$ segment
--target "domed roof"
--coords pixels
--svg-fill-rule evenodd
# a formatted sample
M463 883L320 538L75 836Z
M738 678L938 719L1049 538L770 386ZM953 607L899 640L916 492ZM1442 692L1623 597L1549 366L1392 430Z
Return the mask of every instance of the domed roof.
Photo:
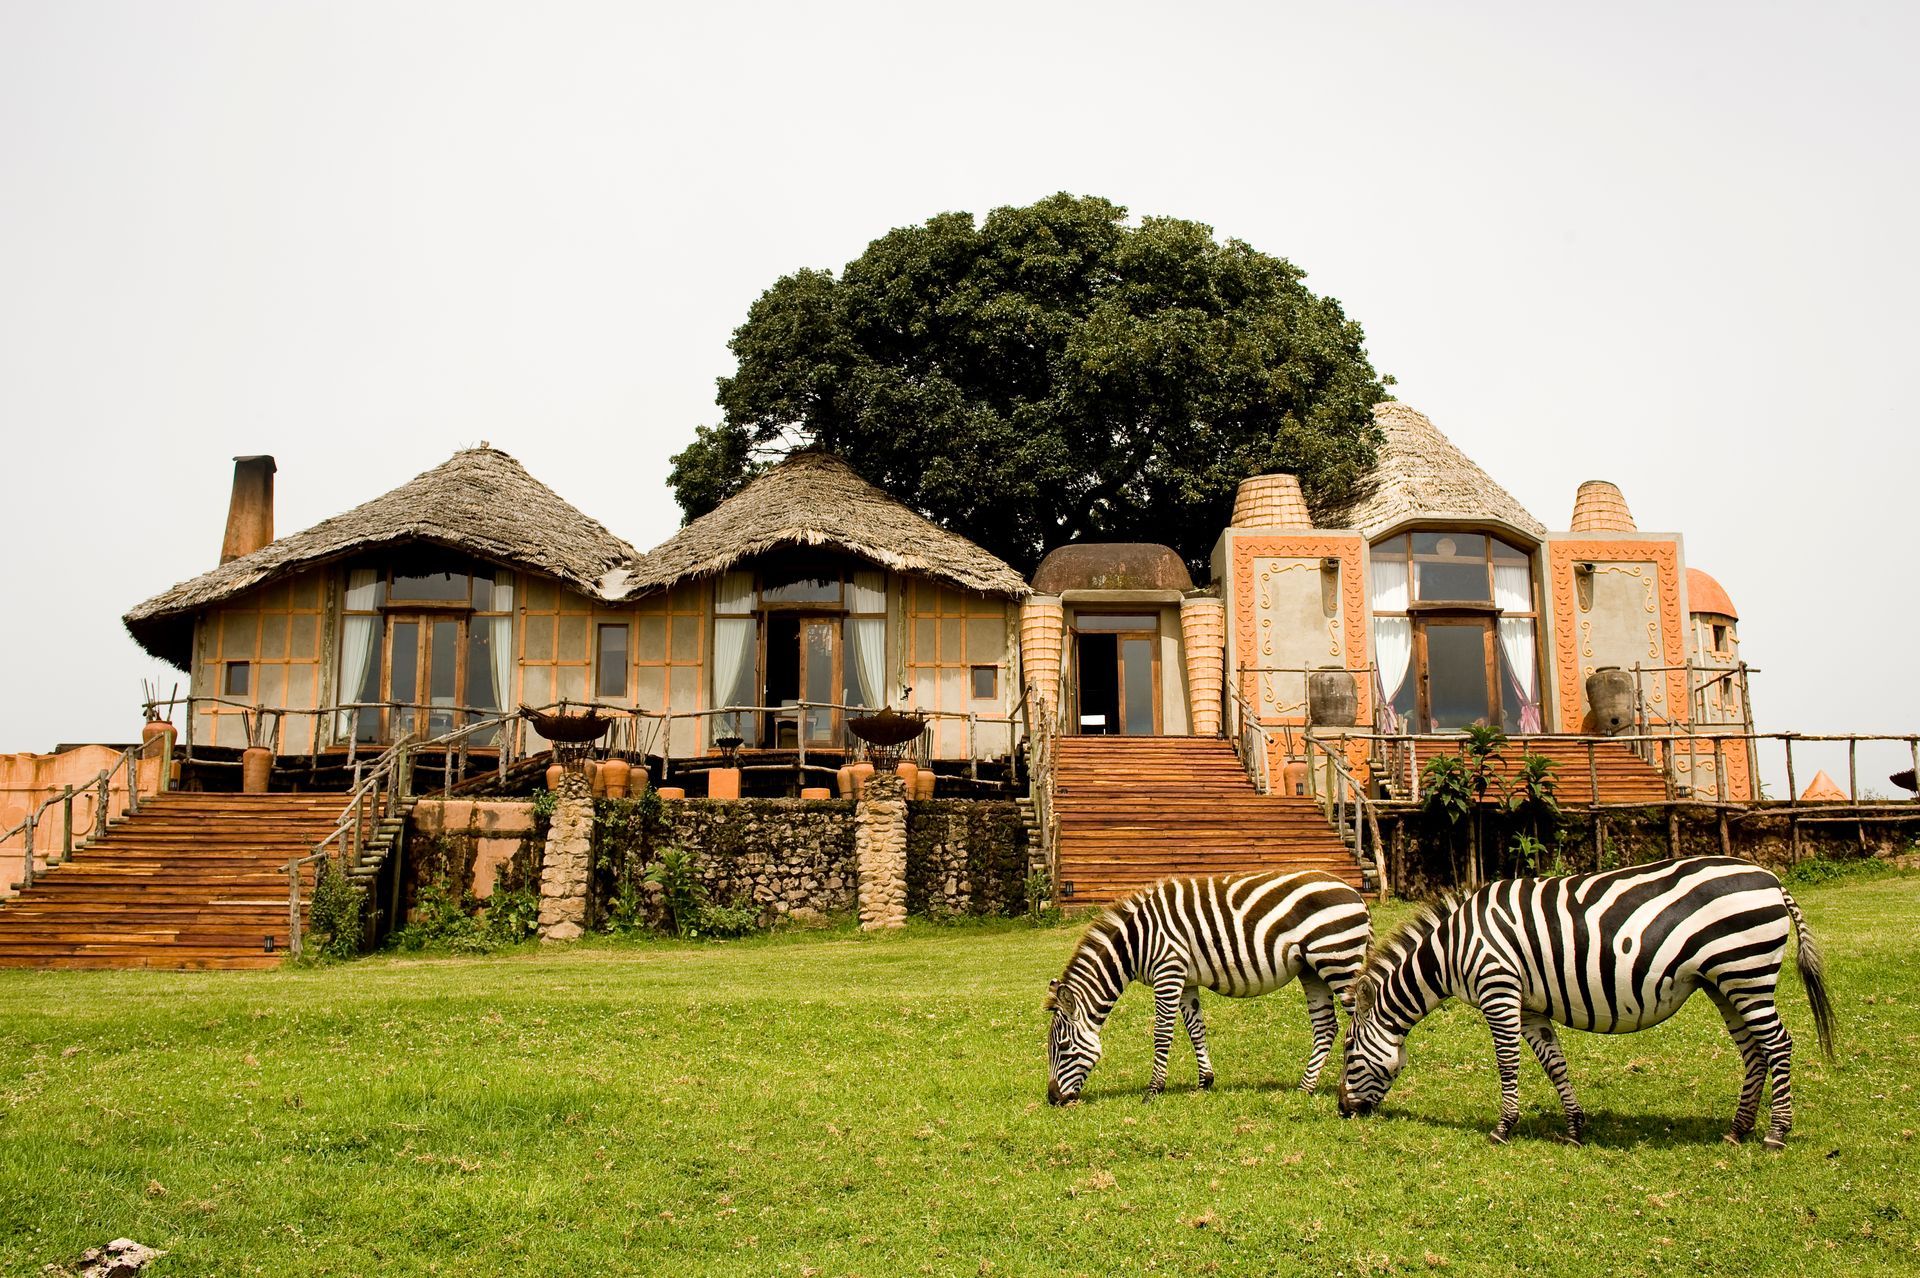
M1569 528L1572 532L1590 533L1599 532L1637 532L1637 526L1621 491L1613 482L1602 480L1588 480L1580 484Z
M1738 620L1738 614L1727 593L1717 580L1700 569L1689 567L1687 571L1689 607L1691 614L1723 615Z
M1176 552L1164 545L1152 543L1082 543L1057 548L1044 558L1032 578L1032 589L1039 594L1058 594L1068 590L1090 589L1109 590L1172 590L1184 592L1194 589L1189 570Z

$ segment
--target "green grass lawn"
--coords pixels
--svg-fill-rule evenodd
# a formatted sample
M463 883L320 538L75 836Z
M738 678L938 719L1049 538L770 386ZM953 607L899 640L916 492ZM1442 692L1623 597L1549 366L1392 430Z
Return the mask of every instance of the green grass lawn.
M1551 1088L1528 1061L1521 1136L1507 1149L1487 1145L1498 1090L1483 1025L1453 1004L1414 1034L1407 1069L1381 1117L1343 1122L1329 1088L1310 1098L1291 1091L1308 1039L1298 988L1253 1003L1206 999L1220 1086L1201 1094L1183 1043L1164 1099L1140 1103L1150 1065L1148 997L1136 988L1120 1006L1083 1104L1046 1107L1041 1000L1078 930L918 925L901 935L810 934L728 944L606 943L471 959L375 959L324 969L232 974L0 973L0 1274L27 1274L121 1234L169 1250L151 1274L489 1274L515 1272L833 1275L1087 1273L1920 1273L1920 875L1795 888L1827 955L1842 1037L1839 1063L1821 1062L1797 979L1786 978L1784 1012L1797 1039L1798 1126L1784 1154L1722 1144L1738 1081L1738 1058L1704 997L1656 1031L1613 1039L1566 1034L1576 1085L1593 1118L1585 1149L1553 1142L1561 1122Z

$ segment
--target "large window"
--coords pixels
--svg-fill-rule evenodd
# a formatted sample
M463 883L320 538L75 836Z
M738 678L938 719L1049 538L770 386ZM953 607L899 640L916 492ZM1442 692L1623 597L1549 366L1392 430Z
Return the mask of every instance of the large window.
M1414 531L1386 539L1372 546L1369 570L1374 631L1377 690L1387 730L1435 730L1460 726L1461 722L1500 722L1510 733L1542 732L1537 642L1539 614L1529 553L1492 535L1454 530ZM1473 640L1462 619L1477 614L1485 619L1485 662L1476 674L1467 651ZM1485 714L1469 713L1466 706L1485 700Z
M335 736L354 734L365 743L388 741L410 732L433 738L499 711L512 697L513 647L513 578L508 571L446 552L422 550L348 568L344 589L336 703L353 708L340 713ZM470 738L471 746L491 745L491 734Z

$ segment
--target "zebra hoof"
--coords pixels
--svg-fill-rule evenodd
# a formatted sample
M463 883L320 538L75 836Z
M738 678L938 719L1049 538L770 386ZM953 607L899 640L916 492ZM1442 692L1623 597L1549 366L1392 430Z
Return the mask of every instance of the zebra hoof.
M1215 1082L1215 1077L1213 1073L1207 1072L1199 1076L1198 1085L1201 1090L1211 1090Z
M1731 1130L1722 1136L1723 1142L1736 1147L1742 1144L1746 1133L1736 1130Z
M1509 1144L1509 1131L1503 1127L1497 1127L1488 1133L1489 1143L1495 1146L1503 1146Z
M1567 1132L1560 1137L1560 1143L1573 1148L1583 1148L1582 1134L1578 1132Z
M1763 1139L1763 1147L1772 1150L1784 1150L1786 1142L1783 1134L1769 1132Z

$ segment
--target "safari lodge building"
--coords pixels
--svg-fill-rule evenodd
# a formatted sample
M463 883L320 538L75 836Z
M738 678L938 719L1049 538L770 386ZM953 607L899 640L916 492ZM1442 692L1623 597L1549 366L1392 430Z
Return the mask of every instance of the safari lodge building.
M1366 887L1393 880L1379 814L1417 806L1423 769L1476 725L1497 725L1557 765L1563 799L1594 813L1616 805L1716 801L1726 845L1726 804L1753 797L1754 739L1734 605L1715 581L1687 564L1680 533L1641 530L1612 483L1580 484L1565 531L1551 531L1408 405L1387 402L1375 411L1385 439L1374 469L1345 508L1312 510L1292 475L1247 478L1213 549L1207 583L1164 545L1075 543L1049 553L1030 576L887 496L834 456L800 451L644 554L485 444L313 528L274 537L272 458L238 458L220 563L131 609L124 622L144 650L188 673L187 692L151 701L139 751L13 757L0 798L0 841L25 879L94 831L98 876L125 869L129 910L153 873L181 887L177 847L206 845L260 861L245 878L204 873L206 900L244 900L254 913L217 934L153 914L175 960L221 962L291 916L256 884L329 849L380 892L384 919L403 916L408 822L493 820L554 779L555 751L523 709L609 718L591 771L609 796L656 787L682 845L746 871L713 890L774 908L846 909L862 812L879 811L859 776L874 754L854 733L862 718L888 708L923 715L905 831L893 833L888 909L1014 909L1037 880L1064 903L1107 901L1172 872L1319 867ZM27 957L97 952L12 902L0 911L0 963L18 934ZM84 873L49 877L42 914L97 911ZM105 821L154 788L172 791L123 833ZM484 898L510 846L476 857L470 891Z
M1266 787L1300 786L1312 736L1373 737L1369 760L1391 739L1496 723L1512 735L1615 734L1750 723L1734 605L1714 579L1686 564L1680 533L1639 530L1619 489L1600 480L1581 484L1566 531L1550 531L1411 407L1387 402L1376 411L1386 442L1360 497L1344 509L1312 512L1287 474L1247 479L1212 555L1212 583L1198 588L1175 553L1155 545L1074 544L1049 554L1031 577L911 511L824 453L795 454L644 555L490 447L473 448L363 506L281 539L272 538L272 459L239 458L222 563L132 609L125 624L147 652L190 672L191 710L176 726L209 779L251 745L272 750L278 775L295 778L410 737L529 757L545 746L527 727L498 719L518 706L599 705L620 716L611 744L665 775L696 772L724 746L765 767L773 790L815 784L845 760L848 717L887 706L920 710L933 720L920 749L936 772L977 777L981 763L1007 765L1043 715L1058 736L1256 738ZM1752 760L1724 752L1675 760L1676 783L1687 791L1746 796Z

